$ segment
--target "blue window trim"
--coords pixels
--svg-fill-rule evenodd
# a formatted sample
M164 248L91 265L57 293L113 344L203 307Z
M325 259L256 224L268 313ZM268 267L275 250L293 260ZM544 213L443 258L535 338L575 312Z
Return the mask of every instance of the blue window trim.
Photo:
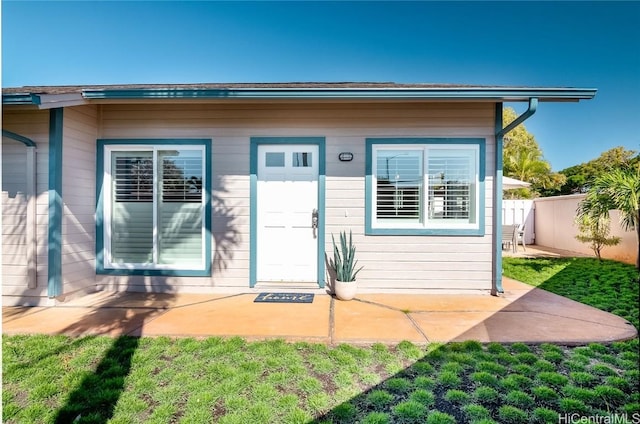
M320 288L325 286L324 270L325 266L324 250L325 244L325 186L326 182L325 137L251 137L250 142L250 274L249 283L252 288L256 285L257 281L257 181L258 159L258 146L280 144L284 145L307 144L318 146L319 157L318 196L318 247L317 270L318 270L317 281Z
M484 138L367 138L365 157L366 161L365 170L365 235L420 235L443 236L485 236L485 157L486 142ZM449 145L470 145L479 147L479 168L478 172L479 184L479 208L478 228L469 229L423 228L373 228L372 224L373 220L373 146L378 145L408 145L412 144L421 145L432 145L439 144L444 146Z
M211 275L212 250L211 233L211 218L212 214L211 197L212 166L211 151L211 139L97 139L96 191L96 273L110 275L175 276L194 277ZM205 270L180 269L113 269L104 267L104 196L103 191L105 146L148 145L148 146L165 145L205 146L205 184L204 188L205 200L204 208L205 242Z

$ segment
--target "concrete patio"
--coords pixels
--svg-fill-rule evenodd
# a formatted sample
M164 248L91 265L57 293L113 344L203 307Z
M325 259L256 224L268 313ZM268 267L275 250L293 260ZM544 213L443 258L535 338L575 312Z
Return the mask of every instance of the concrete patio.
M55 307L3 307L3 334L34 333L80 335L119 335L183 337L238 336L251 340L280 338L289 341L305 341L332 344L346 343L361 344L381 343L394 344L407 340L417 344L471 340L506 343L518 342L533 343L547 342L570 345L598 342L605 343L634 338L638 334L635 327L620 317L519 282L504 278L504 295L496 297L485 294L437 294L417 295L363 294L351 301L340 301L328 295L315 295L314 302L303 304L279 303L253 303L257 293L245 294L215 295L98 292Z

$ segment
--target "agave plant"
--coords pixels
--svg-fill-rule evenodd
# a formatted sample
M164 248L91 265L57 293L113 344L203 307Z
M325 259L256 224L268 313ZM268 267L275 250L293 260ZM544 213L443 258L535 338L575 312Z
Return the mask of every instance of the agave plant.
M330 265L336 272L336 277L338 281L347 282L354 282L357 274L363 267L356 269L357 261L355 258L356 247L352 244L352 234L350 230L348 242L347 241L346 232L344 231L340 233L340 250L337 246L333 234L332 237L334 252L334 258L330 260Z

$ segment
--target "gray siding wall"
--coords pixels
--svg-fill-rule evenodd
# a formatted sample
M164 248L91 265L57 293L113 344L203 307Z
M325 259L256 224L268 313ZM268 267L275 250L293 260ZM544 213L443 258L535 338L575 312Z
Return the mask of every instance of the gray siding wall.
M491 288L492 176L494 169L494 105L490 103L417 103L401 104L390 103L364 104L326 103L277 105L267 104L184 104L180 105L146 104L103 105L100 110L101 115L99 137L107 138L211 138L213 142L213 211L214 262L212 278L170 278L97 276L98 286L117 289L150 290L154 289L199 291L247 289L249 280L249 139L253 136L324 136L327 142L326 175L326 215L327 253L332 251L330 234L351 229L358 247L360 263L366 268L359 274L360 290L367 291L438 289L444 291ZM485 186L485 237L364 236L364 212L365 141L366 137L480 137L486 139ZM342 163L337 160L338 152L348 151L354 154L353 162Z
M96 173L96 141L98 137L98 106L82 106L64 108L63 123L62 193L63 203L62 241L62 278L63 284L62 293L68 295L79 290L95 290L95 195Z
M19 142L3 137L2 156L3 177L2 188L2 259L3 263L2 274L2 285L3 305L30 304L39 304L47 301L47 265L48 205L48 161L49 111L17 110L8 110L4 108L2 118L2 128L32 139L37 144L36 159L36 238L37 242L36 251L37 270L35 283L36 287L32 289L28 288L26 237L26 157L26 147Z

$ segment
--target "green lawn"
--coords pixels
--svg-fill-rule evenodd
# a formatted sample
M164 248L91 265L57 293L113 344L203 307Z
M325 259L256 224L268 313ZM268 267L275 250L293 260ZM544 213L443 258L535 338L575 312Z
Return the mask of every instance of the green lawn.
M391 347L380 344L367 347L344 345L333 347L304 343L289 344L282 341L247 342L239 338L178 339L41 336L3 336L3 423L206 423L210 422L231 423L492 423L557 423L560 416L574 414L585 416L616 414L630 419L640 418L639 339L607 345L595 344L578 347L515 344L509 345L469 342L419 347L407 342ZM637 274L633 266L607 261L600 263L589 258L569 259L530 259L504 258L505 275L618 314L638 326L638 297Z

